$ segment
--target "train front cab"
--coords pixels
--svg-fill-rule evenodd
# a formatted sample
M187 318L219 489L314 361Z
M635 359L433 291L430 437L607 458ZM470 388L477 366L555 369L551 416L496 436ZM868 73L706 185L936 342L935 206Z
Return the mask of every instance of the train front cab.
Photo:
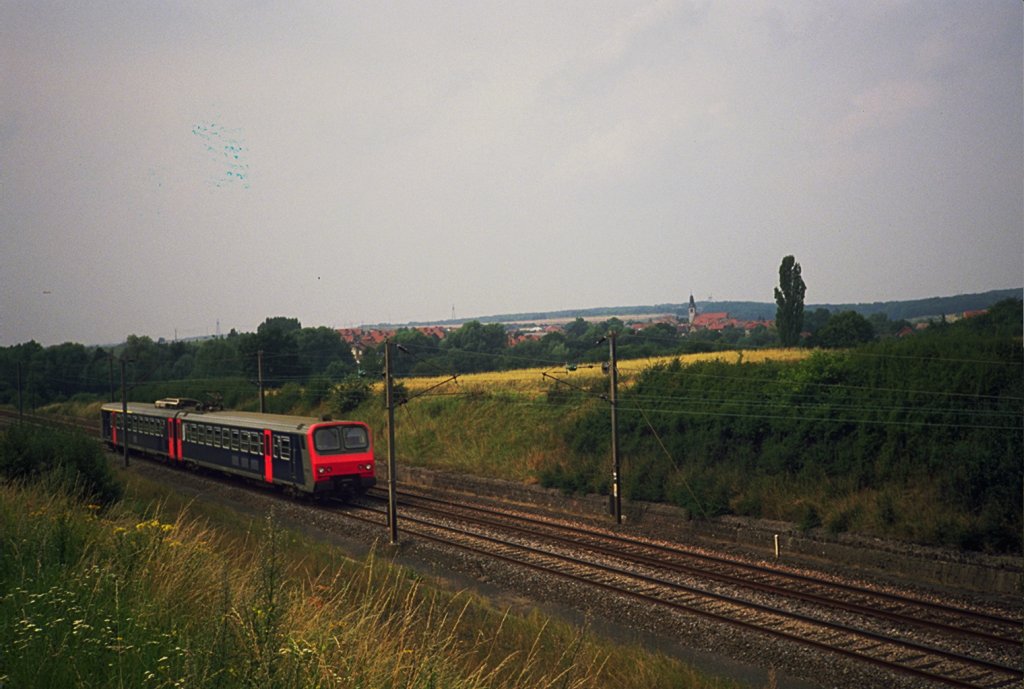
M376 484L372 437L367 426L358 422L327 422L313 425L308 431L307 444L313 476L313 490L315 495L332 495L340 497L348 497L361 494Z

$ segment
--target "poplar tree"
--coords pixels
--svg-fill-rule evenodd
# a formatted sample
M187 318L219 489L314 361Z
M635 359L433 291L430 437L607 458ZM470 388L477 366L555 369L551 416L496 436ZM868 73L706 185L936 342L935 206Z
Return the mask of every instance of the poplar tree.
M803 324L804 298L806 287L801 275L801 265L795 262L794 256L790 255L783 258L779 270L779 287L774 289L775 300L777 304L776 325L782 346L790 347L798 345Z

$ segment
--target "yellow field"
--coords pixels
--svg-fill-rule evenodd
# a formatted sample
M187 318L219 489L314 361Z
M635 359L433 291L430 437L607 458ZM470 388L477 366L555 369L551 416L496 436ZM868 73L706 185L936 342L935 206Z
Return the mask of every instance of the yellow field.
M456 383L449 383L462 391L473 390L485 390L489 392L506 391L544 393L553 382L546 375L578 385L584 385L606 377L599 364L582 364L574 370L568 371L563 367L533 368L459 375ZM620 361L618 365L620 383L625 386L631 383L639 372L656 365L666 364L677 358L683 365L705 361L722 361L732 363L761 363L767 361L797 361L808 357L813 350L790 348L715 352L675 356L664 356ZM403 378L402 382L410 392L419 391L441 384L448 376Z

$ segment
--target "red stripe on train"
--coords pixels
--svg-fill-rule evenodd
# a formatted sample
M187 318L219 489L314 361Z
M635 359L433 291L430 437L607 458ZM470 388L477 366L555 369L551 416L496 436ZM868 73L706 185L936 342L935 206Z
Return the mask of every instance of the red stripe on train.
M175 456L174 424L174 419L170 418L166 420L168 441L168 447L167 449L169 458L174 460Z
M264 477L266 482L271 483L273 482L272 458L272 434L270 430L263 430L263 437L264 459Z

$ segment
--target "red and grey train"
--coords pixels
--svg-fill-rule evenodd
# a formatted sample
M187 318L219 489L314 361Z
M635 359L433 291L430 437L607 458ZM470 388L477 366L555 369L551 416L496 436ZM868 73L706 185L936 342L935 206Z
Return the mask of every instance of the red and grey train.
M376 483L372 439L369 427L362 422L322 420L308 417L228 411L203 411L194 400L170 398L151 404L131 403L127 405L127 431L123 430L122 404L104 404L101 410L103 439L112 446L121 449L127 442L128 449L161 458L173 464L202 467L258 480L296 492L315 496L347 498L364 492Z

